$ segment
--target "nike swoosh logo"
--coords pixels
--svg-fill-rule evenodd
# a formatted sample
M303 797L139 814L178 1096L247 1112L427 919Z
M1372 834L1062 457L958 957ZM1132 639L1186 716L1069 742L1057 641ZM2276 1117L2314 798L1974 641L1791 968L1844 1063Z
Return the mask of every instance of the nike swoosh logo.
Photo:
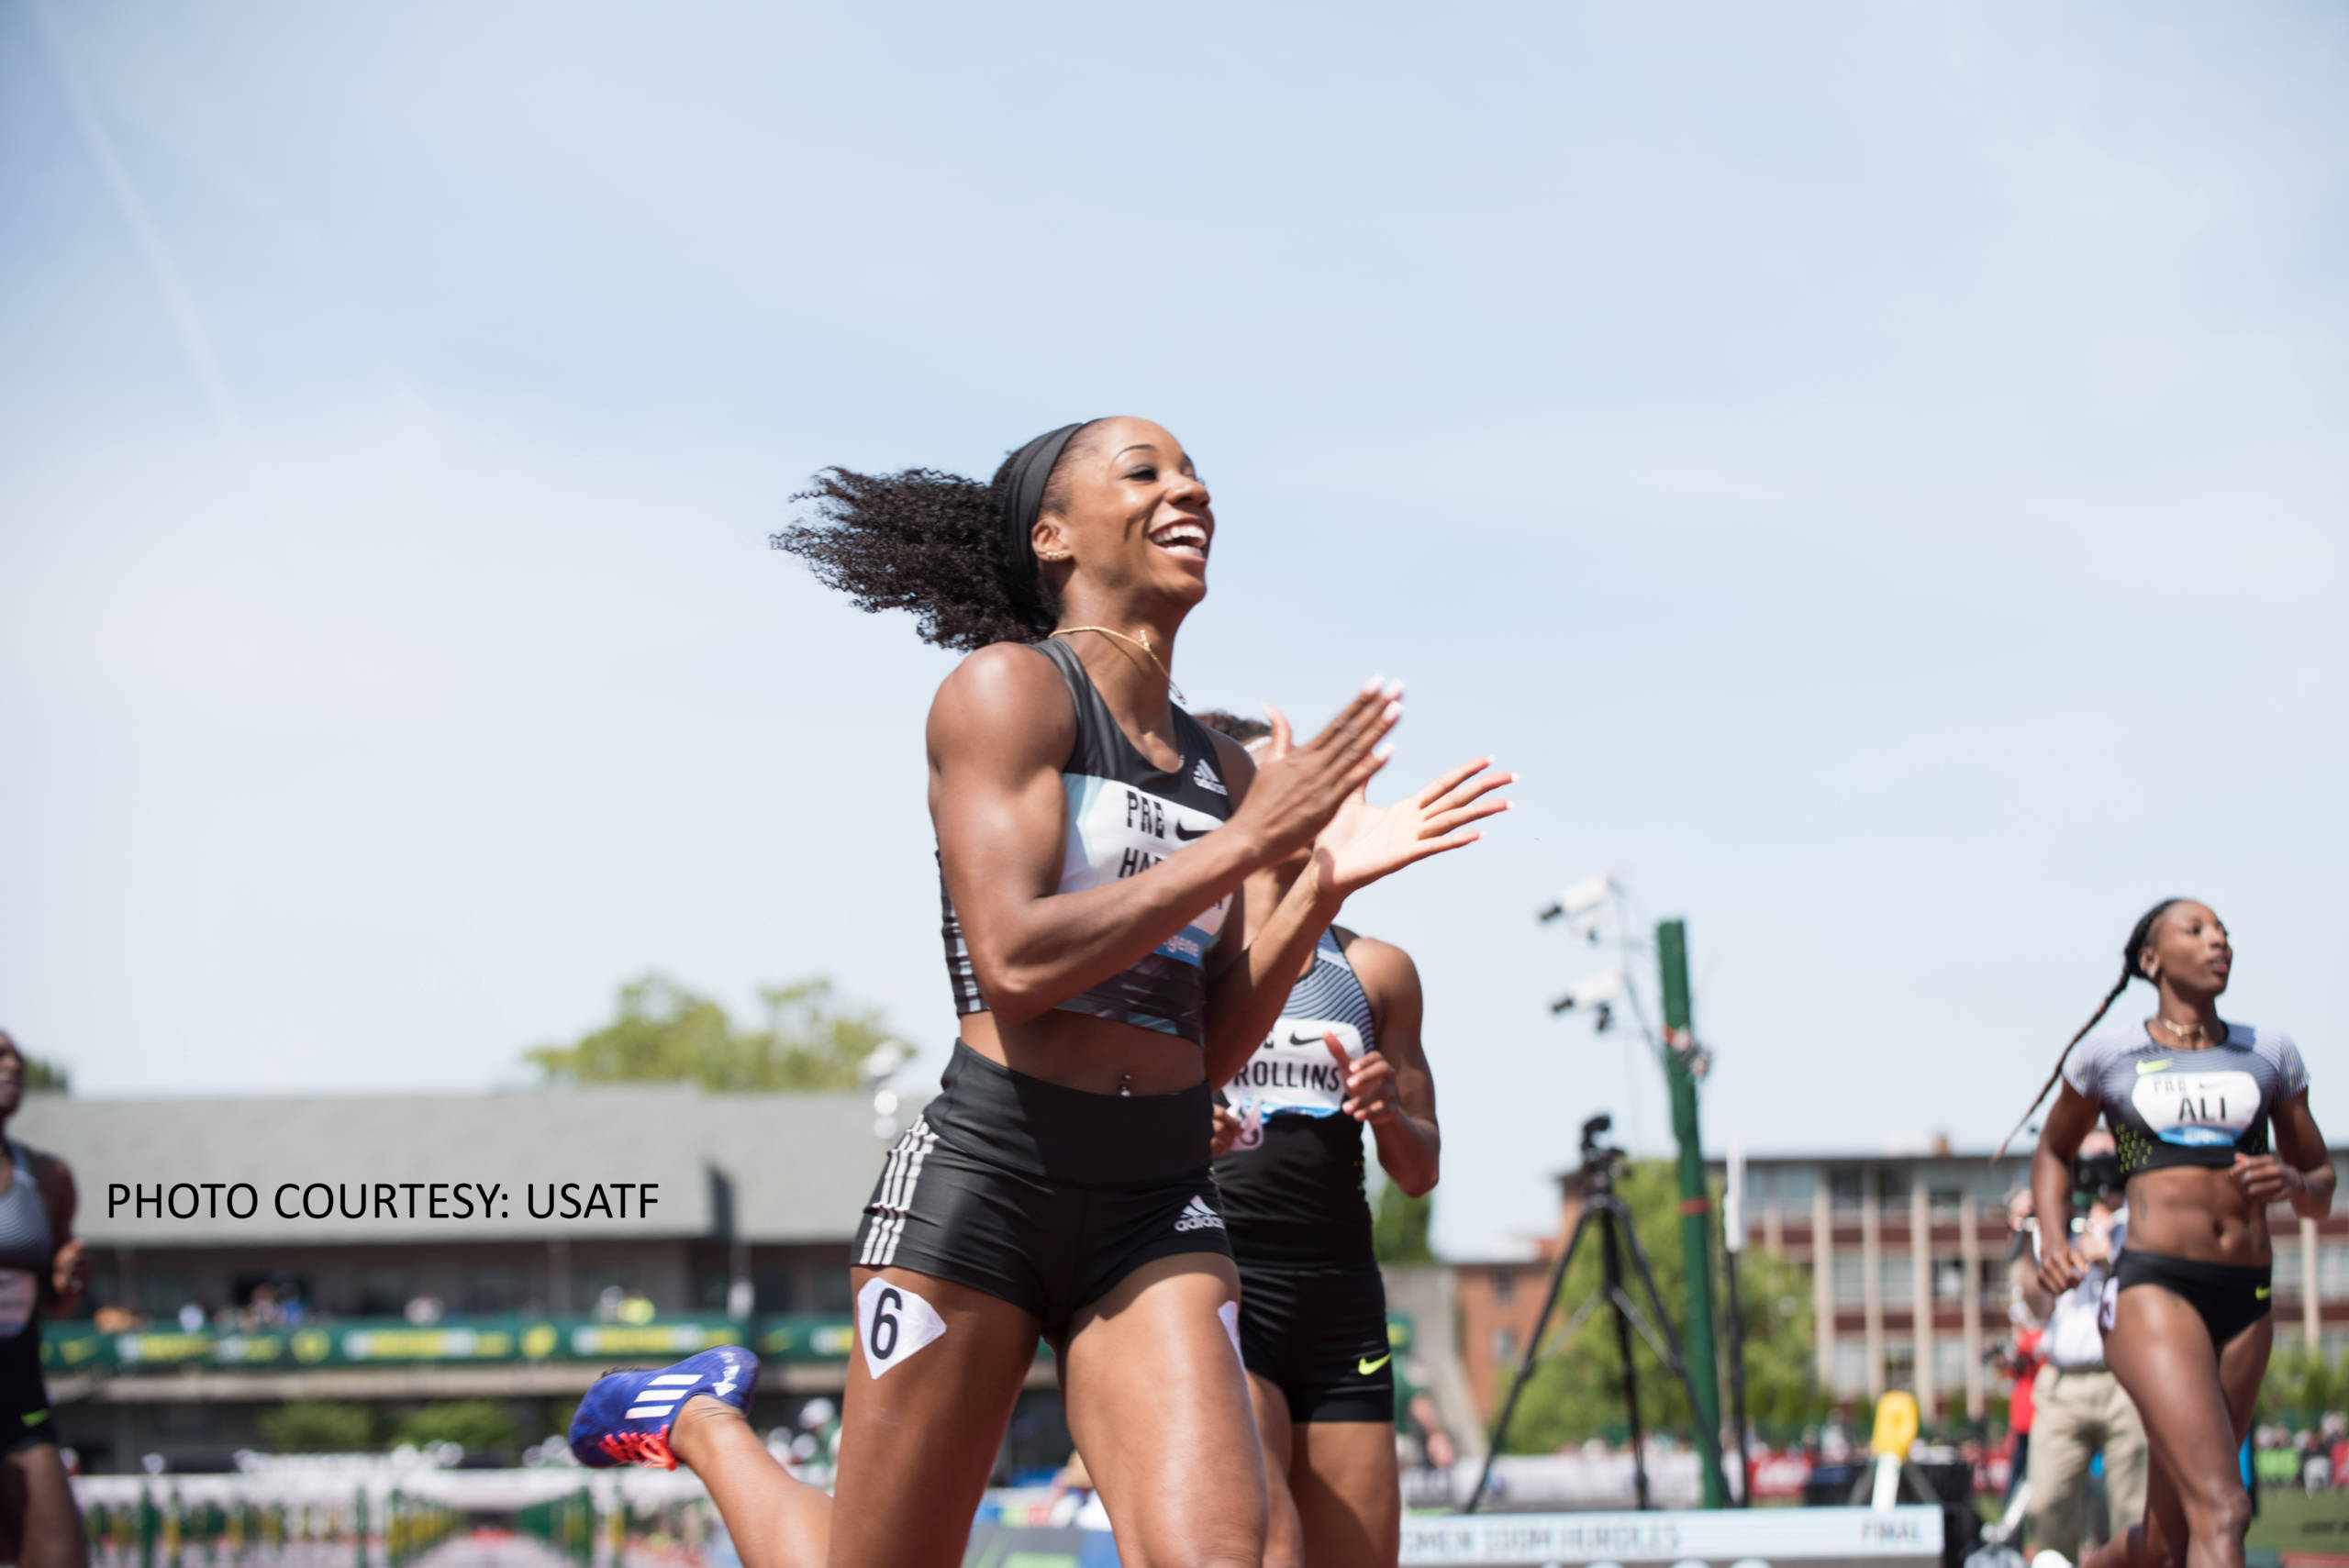
M2268 1299L2271 1295L2271 1287L2255 1287L2254 1292L2254 1299L2261 1300Z
M1289 1039L1289 1043L1293 1046L1306 1046L1322 1043L1322 1036L1319 1034L1297 1034L1293 1032Z
M1375 1360L1358 1359L1357 1367L1360 1375L1368 1376L1373 1374L1391 1360L1391 1351Z
M2143 1075L2167 1069L2171 1064L2171 1059L2164 1059L2154 1062L2140 1062L2134 1065L2139 1075Z
M1195 830L1186 828L1178 818L1173 828L1177 840L1187 841L1202 838L1214 829L1214 825Z

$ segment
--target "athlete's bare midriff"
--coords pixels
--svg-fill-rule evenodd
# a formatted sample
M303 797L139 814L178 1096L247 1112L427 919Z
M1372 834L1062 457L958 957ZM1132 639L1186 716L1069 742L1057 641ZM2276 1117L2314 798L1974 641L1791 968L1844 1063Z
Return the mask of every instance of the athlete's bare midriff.
M2272 1255L2265 1208L2248 1199L2230 1168L2176 1166L2137 1173L2127 1186L2130 1218L2127 1248L2229 1266L2254 1267L2269 1264Z
M1019 1025L1000 1026L993 1013L981 1011L959 1018L962 1039L973 1051L1017 1073L1085 1092L1115 1095L1122 1089L1137 1095L1175 1093L1199 1083L1205 1075L1203 1051L1188 1040L1086 1014L1054 1009ZM1203 1123L1201 1130L1203 1148L1209 1130Z

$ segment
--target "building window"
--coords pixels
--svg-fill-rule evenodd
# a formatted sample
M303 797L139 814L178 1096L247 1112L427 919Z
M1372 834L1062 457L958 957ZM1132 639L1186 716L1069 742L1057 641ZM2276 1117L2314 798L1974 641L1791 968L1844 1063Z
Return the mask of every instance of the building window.
M2349 1245L2338 1242L2324 1242L2319 1246L2317 1289L2321 1298L2332 1298L2349 1294Z
M1938 1259L1933 1262L1932 1293L1935 1301L1954 1303L1963 1301L1965 1286L1965 1273L1963 1261L1956 1259Z
M1865 1298L1865 1260L1859 1256L1838 1252L1831 1260L1832 1284L1832 1298L1836 1306L1863 1306Z
M1916 1366L1914 1343L1908 1340L1887 1338L1885 1342L1885 1384L1887 1387L1914 1389Z
M1810 1166L1788 1166L1778 1169L1775 1178L1776 1200L1783 1211L1807 1211L1812 1207L1818 1184L1818 1172Z
M2298 1241L2276 1240L2272 1247L2274 1295L2278 1297L2298 1300L2303 1296L2301 1251Z
M1837 1168L1829 1172L1829 1186L1831 1204L1838 1210L1856 1210L1862 1206L1864 1172L1856 1168Z
M1506 1306L1513 1303L1517 1280L1513 1271L1500 1270L1494 1273L1490 1277L1491 1295L1493 1303L1497 1306Z
M1965 1384L1967 1365L1965 1342L1960 1336L1943 1335L1935 1338L1933 1357L1936 1381L1940 1392L1945 1399L1954 1391L1961 1391Z
M477 1315L504 1315L517 1310L520 1303L521 1294L518 1272L513 1264L469 1264L462 1273L462 1311Z
M827 1314L847 1314L853 1310L853 1294L848 1269L843 1266L818 1270L816 1311Z
M1864 1394L1868 1385L1868 1362L1865 1342L1846 1339L1838 1340L1835 1345L1833 1376L1834 1391L1839 1396Z

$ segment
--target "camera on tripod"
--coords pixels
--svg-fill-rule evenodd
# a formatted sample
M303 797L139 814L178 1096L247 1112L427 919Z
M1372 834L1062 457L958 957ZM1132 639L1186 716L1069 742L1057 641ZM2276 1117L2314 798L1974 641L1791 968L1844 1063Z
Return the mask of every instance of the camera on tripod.
M1600 1113L1586 1119L1582 1125L1579 1153L1586 1168L1608 1166L1624 1158L1624 1151L1619 1148L1602 1145L1598 1140L1611 1129L1611 1114Z

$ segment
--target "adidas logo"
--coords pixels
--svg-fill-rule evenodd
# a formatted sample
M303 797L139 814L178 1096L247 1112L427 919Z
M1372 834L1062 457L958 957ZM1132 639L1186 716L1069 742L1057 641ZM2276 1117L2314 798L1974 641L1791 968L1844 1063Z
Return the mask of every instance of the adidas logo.
M1174 1228L1178 1233L1208 1229L1225 1229L1225 1222L1199 1195L1194 1195L1187 1201Z
M626 1413L626 1418L657 1418L669 1417L699 1378L699 1374L687 1373L658 1375L651 1379L635 1396L635 1402Z
M1228 798L1228 791L1218 774L1210 766L1207 758L1203 756L1198 760L1192 775L1192 782L1196 786Z

